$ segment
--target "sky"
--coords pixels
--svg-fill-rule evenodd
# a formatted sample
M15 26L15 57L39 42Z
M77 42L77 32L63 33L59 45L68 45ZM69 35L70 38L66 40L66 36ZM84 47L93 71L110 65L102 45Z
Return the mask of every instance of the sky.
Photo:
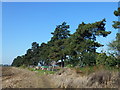
M98 49L97 51L103 50L101 49L107 50L107 46L106 45L110 42L115 39L115 36L117 32L118 31L113 28L112 27L112 21L118 20L116 19L118 18L113 15L114 10L116 10L118 6L118 3L116 2L3 2L2 5L2 63L5 64L11 64L15 57L23 55L25 54L27 49L31 48L31 43L34 42L38 42L40 45L42 42L46 42L49 41L52 36L51 33L52 32L55 30L56 26L56 25L60 25L62 22L66 21L69 26L70 24L70 28L71 34L75 32L78 26L81 22L89 23L93 23L97 21L99 21L105 18L106 18L106 30L108 31L112 31L112 32L109 36L105 38L99 37L98 36L97 41L105 45L104 47Z

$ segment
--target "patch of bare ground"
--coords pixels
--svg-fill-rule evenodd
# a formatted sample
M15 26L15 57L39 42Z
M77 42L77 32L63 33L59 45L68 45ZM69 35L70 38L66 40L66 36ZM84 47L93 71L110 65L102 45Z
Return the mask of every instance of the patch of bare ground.
M37 72L33 72L26 69L22 69L13 67L3 67L2 70L3 71L2 74L3 75L2 78L2 88L51 88L53 87L49 80L50 79L46 77L48 76L43 75L45 76L40 76L37 74L35 73Z

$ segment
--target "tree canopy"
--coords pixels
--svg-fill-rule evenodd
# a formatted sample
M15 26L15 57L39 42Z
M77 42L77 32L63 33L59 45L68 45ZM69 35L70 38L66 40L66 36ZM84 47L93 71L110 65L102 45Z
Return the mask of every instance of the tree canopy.
M120 33L118 33L115 40L108 45L112 51L113 50L115 51L113 52L117 55L115 56L113 54L110 56L109 56L105 53L101 52L101 53L96 52L96 49L103 46L105 46L95 40L97 39L95 38L102 36L102 37L106 37L112 32L107 30L106 31L105 24L106 26L106 21L105 19L101 19L103 20L91 23L89 23L81 22L78 26L76 30L73 34L70 34L69 28L71 26L66 24L68 23L64 22L60 25L57 25L54 31L55 32L51 32L52 36L50 40L46 43L44 43L44 42L39 45L37 42L33 42L31 45L31 46L32 47L27 50L25 55L19 56L13 60L12 66L16 66L27 65L25 66L32 65L38 65L38 63L41 63L43 65L51 65L51 62L57 61L61 60L61 66L63 67L66 65L71 64L74 66L81 66L79 67L97 65L101 64L103 65L114 66L118 64L120 64L120 59L119 55L120 51L120 41L119 43L120 37ZM120 22L118 21L113 21L113 26L115 29L119 28ZM117 8L119 9L114 11L114 15L118 17L120 16L120 8ZM116 57L117 56L117 59Z

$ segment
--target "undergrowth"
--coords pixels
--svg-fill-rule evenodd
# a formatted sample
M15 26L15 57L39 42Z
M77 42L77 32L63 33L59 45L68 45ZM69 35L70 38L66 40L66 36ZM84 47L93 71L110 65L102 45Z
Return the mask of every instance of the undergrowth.
M105 66L101 65L97 66L88 66L79 68L75 68L76 72L80 72L80 70L83 74L88 75L95 72L103 70L114 72L116 72L120 71L120 68L112 67Z
M54 74L56 72L54 71L42 70L38 69L40 70L36 70L33 68L29 68L30 71L34 71L39 72L37 73L41 75L46 74Z

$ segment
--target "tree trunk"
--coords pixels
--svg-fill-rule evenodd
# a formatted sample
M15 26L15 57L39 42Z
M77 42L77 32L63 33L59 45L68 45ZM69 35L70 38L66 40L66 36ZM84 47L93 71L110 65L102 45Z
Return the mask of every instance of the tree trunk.
M64 67L64 62L62 57L61 62L61 67Z

